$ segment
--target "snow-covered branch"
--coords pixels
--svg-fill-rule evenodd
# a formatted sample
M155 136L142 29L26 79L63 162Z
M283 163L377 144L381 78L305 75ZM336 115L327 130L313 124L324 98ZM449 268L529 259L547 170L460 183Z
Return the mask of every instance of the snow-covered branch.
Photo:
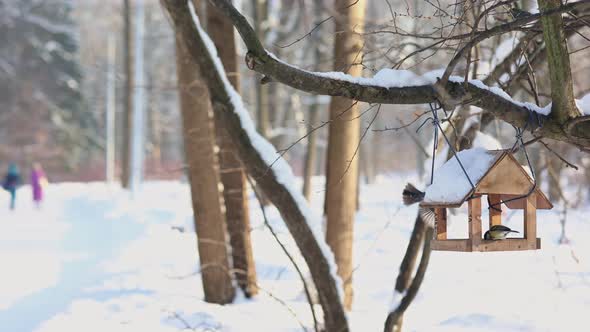
M444 73L419 75L406 71L399 71L387 69L379 72L372 78L353 77L342 73L324 73L307 71L279 60L264 48L247 19L227 0L219 0L210 2L228 16L240 34L248 49L246 60L248 67L266 76L266 80L276 81L306 92L324 95L345 97L364 102L391 104L421 104L439 101L447 106L472 105L487 110L497 118L521 128L526 126L530 130L534 130L536 135L571 143L584 148L590 148L590 138L581 127L567 132L563 122L557 121L549 116L550 106L542 108L535 105L514 100L505 92L498 88L488 86L477 80L463 82L463 79L451 76L444 85L440 80ZM548 12L519 19L494 28L493 33L499 33L518 24L526 24L537 20ZM554 10L550 13L586 9L590 4L583 2L575 2ZM531 112L537 113L540 121L531 121ZM576 122L576 125L587 126L588 122Z

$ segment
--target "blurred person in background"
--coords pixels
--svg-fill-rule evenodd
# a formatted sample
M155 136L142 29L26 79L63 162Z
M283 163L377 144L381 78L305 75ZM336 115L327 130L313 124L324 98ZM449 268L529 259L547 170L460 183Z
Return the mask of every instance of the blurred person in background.
M31 173L31 184L32 190L33 200L38 209L39 207L40 209L43 198L43 190L48 186L48 181L40 163L34 162Z
M16 190L21 183L21 179L20 172L17 165L14 163L10 163L8 170L3 182L3 188L9 192L11 197L10 200L10 210L15 210Z

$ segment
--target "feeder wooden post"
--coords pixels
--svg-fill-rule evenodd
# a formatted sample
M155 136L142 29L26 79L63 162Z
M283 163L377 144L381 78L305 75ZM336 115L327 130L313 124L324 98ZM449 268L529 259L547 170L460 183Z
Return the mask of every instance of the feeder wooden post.
M435 208L436 231L436 239L439 240L446 240L447 238L447 209L445 208Z
M489 211L489 226L490 228L495 225L500 225L501 223L501 214L502 214L500 201L501 203L501 196L497 194L489 194L489 202L490 206Z
M536 210L537 196L535 192L532 192L526 199L524 210L524 236L528 243L532 245L536 246Z
M469 237L471 241L471 245L472 251L475 251L481 242L482 238L481 213L481 197L476 197L478 198L473 198L468 201L469 225Z

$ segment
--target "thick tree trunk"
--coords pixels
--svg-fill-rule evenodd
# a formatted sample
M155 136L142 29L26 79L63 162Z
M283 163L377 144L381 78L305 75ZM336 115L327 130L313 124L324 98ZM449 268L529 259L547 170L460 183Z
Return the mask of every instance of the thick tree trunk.
M558 122L563 123L570 118L581 115L576 106L573 91L573 82L566 37L564 31L562 13L541 17L544 40L546 45L548 58L549 73L551 84L552 111L551 116L555 118ZM562 0L538 0L539 8L541 12L556 8L562 5Z
M256 274L250 234L250 227L246 175L233 144L220 118L216 115L215 122L217 141L220 148L219 158L221 178L224 188L224 197L226 209L226 217L230 242L232 249L233 267L235 271L235 277L239 286L248 298L258 293ZM210 5L207 9L208 31L216 47L229 79L234 88L239 92L239 75L233 25L215 8Z
M122 133L123 139L121 153L121 185L125 188L129 188L130 182L130 173L131 167L130 163L131 145L131 134L133 119L133 65L131 40L132 36L131 25L131 11L130 0L124 0L123 13L124 27L123 46L124 68L124 110L122 122Z
M220 77L223 73L210 69L215 68L213 60L195 26L192 21L186 2L178 0L162 0L163 4L169 13L178 37L185 42L193 60L197 62L200 69L208 69L202 72L203 76L207 83L215 113L221 117L245 167L279 211L305 260L315 283L324 315L324 323L327 331L334 331L345 332L349 331L347 320L338 292L336 281L330 271L330 264L310 226L310 222L315 222L307 211L305 200L300 193L290 189L280 182L274 169L269 167L270 161L264 159L259 150L260 143L266 148L270 148L268 142L255 133L244 129L242 120L230 98L230 93ZM251 139L257 140L256 147ZM247 121L246 127L252 124Z
M334 253L338 267L338 273L343 280L343 284L345 297L344 304L347 309L351 309L353 292L352 285L352 256L353 226L356 209L356 199L358 180L358 156L354 156L356 146L359 140L359 123L356 119L359 115L358 104L354 106L354 101L347 98L333 97L330 104L330 120L328 150L326 193L327 231L327 241ZM352 33L353 28L357 33L364 23L365 1L341 0L335 2L337 12L335 28L336 33L334 50L335 58L334 71L345 71L354 76L360 76L363 67L352 64L360 62L361 56L362 41L360 35Z
M197 234L202 280L205 296L205 301L222 304L230 303L234 296L226 242L226 227L222 196L219 187L220 180L217 156L215 152L214 131L211 106L206 84L201 80L199 68L187 52L186 48L182 39L176 39L176 55L178 82L183 128L185 158L188 165L188 171L196 230Z

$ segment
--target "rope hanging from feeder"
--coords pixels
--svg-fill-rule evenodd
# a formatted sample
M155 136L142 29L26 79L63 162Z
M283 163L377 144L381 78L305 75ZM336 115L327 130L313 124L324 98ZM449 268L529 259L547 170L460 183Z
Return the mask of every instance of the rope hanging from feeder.
M453 156L457 161L465 176L472 188L472 194L468 200L483 196L475 194L475 186L459 157L454 147L449 140L441 126L437 111L442 108L441 104L437 101L440 106L435 107L431 102L430 105L431 116L424 120L421 125L417 128L416 132L419 132L426 123L430 121L434 128L434 135L431 169L430 184L433 184L434 178L434 170L436 154L438 147L438 132L440 131L452 152ZM524 153L533 180L533 184L528 193L492 204L491 203L488 195L488 209L493 209L500 212L502 208L497 208L502 204L529 197L535 190L537 186L536 176L523 140L523 135L533 118L536 118L538 127L542 127L542 120L537 113L529 110L529 116L523 128L513 126L516 132L516 139L511 150L513 153L518 150L522 149ZM447 121L449 121L454 113L454 109L449 116L443 108Z
M533 180L533 184L530 189L526 194L505 200L500 200L498 203L490 204L488 196L488 209L492 209L501 211L501 208L496 207L509 202L529 197L536 189L537 185L536 175L528 154L526 147L523 140L523 135L529 125L533 120L533 118L536 118L538 127L542 127L542 123L541 119L536 112L529 111L529 116L523 128L513 126L516 132L516 139L511 150L513 152L522 149L530 171ZM519 145L519 148L516 147Z
M441 126L437 111L442 108L439 103L439 107L434 107L432 103L429 103L430 109L432 115L425 120L417 129L416 132L420 131L421 128L429 121L430 121L434 128L434 136L432 157L431 170L431 179L430 183L433 184L434 174L434 168L435 162L436 152L438 148L438 131L440 131L453 154L453 156L457 161L464 174L471 186L473 190L475 190L475 186L469 176L454 147L450 142L444 131ZM455 111L452 111L450 116L447 116L446 121L449 121ZM446 116L446 111L443 110Z

